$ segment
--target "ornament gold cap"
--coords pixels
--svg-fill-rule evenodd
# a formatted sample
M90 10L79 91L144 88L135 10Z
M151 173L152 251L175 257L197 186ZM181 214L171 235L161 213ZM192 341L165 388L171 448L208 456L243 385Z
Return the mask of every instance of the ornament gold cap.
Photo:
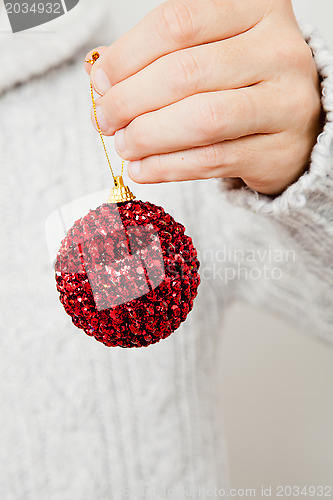
M123 177L121 176L115 176L114 178L114 182L115 186L111 189L110 194L108 199L108 203L119 203L123 202L130 201L136 198L134 194L131 191L129 187L124 185Z

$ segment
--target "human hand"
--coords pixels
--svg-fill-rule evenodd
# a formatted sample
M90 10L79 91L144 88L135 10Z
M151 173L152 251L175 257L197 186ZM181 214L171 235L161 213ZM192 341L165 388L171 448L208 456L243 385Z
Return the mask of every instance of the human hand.
M115 135L115 145L121 157L129 161L129 176L136 182L145 183L226 177L240 177L250 188L266 194L278 194L301 175L306 168L321 125L321 110L319 78L310 48L303 39L292 10L291 0L169 0L152 11L139 24L108 47L97 47L100 57L93 66L85 65L95 89L102 97L96 100L98 122L104 135ZM95 118L92 113L92 120L96 128Z

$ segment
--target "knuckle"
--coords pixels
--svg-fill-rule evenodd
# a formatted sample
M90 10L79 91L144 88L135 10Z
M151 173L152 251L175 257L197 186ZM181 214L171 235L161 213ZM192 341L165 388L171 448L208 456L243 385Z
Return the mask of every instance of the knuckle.
M161 14L164 28L167 38L178 44L182 45L193 39L195 35L195 30L190 3L184 0L172 0L161 5Z
M216 136L217 134L222 135L225 127L226 119L226 113L224 108L226 108L220 104L218 105L206 96L199 100L198 106L194 118L194 122L200 133L204 137L211 138Z
M307 143L306 139L292 135L285 143L284 147L278 151L276 158L276 167L275 172L279 171L282 177L288 182L294 181L296 177L302 173L306 166L311 149ZM295 142L295 136L297 139Z
M227 159L229 166L238 167L239 169L246 168L250 165L255 165L257 161L258 157L258 153L257 148L253 147L249 144L230 148Z
M147 149L147 133L146 128L144 124L144 120L134 120L133 124L129 125L129 133L130 131L129 138L130 148L133 154L139 154Z
M162 74L163 80L166 82L168 87L174 92L178 94L183 94L190 91L195 93L198 88L201 77L201 71L195 56L189 51L185 51L179 56L178 54L169 56L167 63L163 65Z
M229 116L229 120L235 121L235 118L240 119L244 116L251 120L253 130L260 130L261 126L262 118L262 109L258 102L257 96L252 92L250 87L250 89L244 89L244 91L239 94L237 100L233 104L233 117Z
M274 46L274 52L275 60L280 67L289 67L294 65L296 57L295 46L294 42L289 39L281 41Z
M272 162L269 170L272 174L274 173L292 169L298 156L297 149L300 141L295 141L295 135L291 133L280 132L274 136L274 143L271 145L274 151L274 155L272 155Z
M199 167L212 167L216 166L221 163L219 156L218 146L214 144L212 145L196 148L195 152L196 162Z
M298 35L294 36L295 35L284 38L286 39L283 42L279 41L274 47L275 60L279 65L280 67L291 68L295 68L301 70L308 70L309 66L313 64L313 60L312 53L311 49L304 39Z
M239 146L231 144L232 143L227 143L226 145L226 149L224 157L224 162L223 162L225 167L240 167L245 161L247 164L247 155L245 150L246 149Z
M230 140L225 142L221 143L221 150L219 153L219 160L218 164L223 168L223 172L229 174L233 174L236 172L241 172L243 168L253 164L254 162L255 151L248 146L246 146L241 142Z
M314 109L315 109L314 94L311 89L307 88L304 87L300 92L300 94L298 100L298 106L299 116L302 122L305 118L311 119Z
M170 170L167 164L167 163L162 155L155 155L153 164L151 167L151 173L153 178L158 181L165 181L169 179L170 175Z
M110 89L107 95L107 101L106 105L108 113L114 122L119 122L123 123L123 121L130 118L130 109L128 96L126 94L121 88L120 86L116 85Z
M302 124L303 127L308 128L308 125L312 125L316 118L319 118L320 110L320 98L311 86L305 85L302 86L300 85L297 90L297 96L295 100L295 107L294 112L298 122Z

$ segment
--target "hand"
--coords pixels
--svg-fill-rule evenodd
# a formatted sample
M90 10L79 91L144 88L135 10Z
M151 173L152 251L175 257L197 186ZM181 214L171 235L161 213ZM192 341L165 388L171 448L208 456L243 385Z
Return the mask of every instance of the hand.
M115 134L115 145L121 157L129 161L129 175L135 182L148 183L220 177L239 177L251 188L265 194L278 194L304 172L321 126L321 108L319 79L311 50L303 39L292 10L291 0L169 0L148 14L139 24L108 47L97 47L101 56L93 66L85 64L96 91L102 96L96 100L99 125L106 136Z

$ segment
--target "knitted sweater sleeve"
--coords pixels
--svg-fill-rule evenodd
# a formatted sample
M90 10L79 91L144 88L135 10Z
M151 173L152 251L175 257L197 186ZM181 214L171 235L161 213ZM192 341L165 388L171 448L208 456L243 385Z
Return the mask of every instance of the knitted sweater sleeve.
M311 48L322 83L322 106L325 113L325 124L312 151L309 167L303 175L280 195L274 198L256 192L246 187L235 187L227 180L222 180L222 190L230 203L241 206L258 219L259 237L267 244L267 238L264 234L267 228L273 229L272 244L283 250L286 257L293 250L293 259L282 258L280 262L271 262L270 267L279 267L279 272L275 271L275 280L272 274L259 283L251 279L243 280L238 286L238 297L254 304L279 312L293 320L305 331L333 344L333 57L327 49L324 41L311 26L302 24L301 28L304 38Z

